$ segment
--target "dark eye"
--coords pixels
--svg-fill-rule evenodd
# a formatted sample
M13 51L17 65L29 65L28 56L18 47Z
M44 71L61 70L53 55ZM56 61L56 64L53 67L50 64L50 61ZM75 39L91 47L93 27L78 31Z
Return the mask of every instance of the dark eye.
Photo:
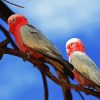
M15 23L16 21L15 17L13 20L12 18L12 22Z
M71 43L70 46L73 46L74 43Z

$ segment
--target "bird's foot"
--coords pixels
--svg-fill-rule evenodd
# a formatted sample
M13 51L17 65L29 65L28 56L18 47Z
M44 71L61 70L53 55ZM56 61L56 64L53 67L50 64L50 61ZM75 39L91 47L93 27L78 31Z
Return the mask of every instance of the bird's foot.
M26 52L28 60L29 58L30 58L31 54L28 52ZM27 62L27 59L25 58L23 58L24 63L26 60Z
M80 84L77 84L78 87L84 87Z
M43 63L43 59L41 58L34 58L35 61L33 66L35 67L39 64L41 63L42 64Z

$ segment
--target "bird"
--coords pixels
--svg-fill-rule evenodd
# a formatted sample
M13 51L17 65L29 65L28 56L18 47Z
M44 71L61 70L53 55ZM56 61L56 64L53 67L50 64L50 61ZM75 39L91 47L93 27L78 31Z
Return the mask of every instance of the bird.
M30 24L29 23L27 19L24 15L20 14L15 14L11 15L8 19L8 22L9 30L13 35L17 44L17 45L20 50L21 51L30 55L32 55L33 58L40 59L44 59L48 64L48 62L58 71L62 73L67 76L68 76L72 79L74 79L74 76L71 70L74 69L73 65L71 64L63 58L60 52L57 48L43 33L38 29L32 25Z
M100 91L100 71L99 69L92 59L86 54L85 49L84 43L79 39L77 38L73 38L69 39L66 43L66 51L68 55L69 61L74 67L73 71L72 71L75 77L75 78L78 82L80 86L85 86L94 87Z

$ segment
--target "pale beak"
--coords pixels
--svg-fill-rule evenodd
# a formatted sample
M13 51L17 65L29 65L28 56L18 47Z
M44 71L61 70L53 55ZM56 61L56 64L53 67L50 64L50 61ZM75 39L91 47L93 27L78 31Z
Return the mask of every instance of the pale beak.
M66 50L67 54L69 50L67 48Z

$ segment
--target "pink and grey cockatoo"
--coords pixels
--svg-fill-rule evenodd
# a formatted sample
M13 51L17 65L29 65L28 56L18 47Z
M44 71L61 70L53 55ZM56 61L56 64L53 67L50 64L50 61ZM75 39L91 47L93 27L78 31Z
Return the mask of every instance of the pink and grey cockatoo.
M58 50L51 41L46 38L41 31L36 28L28 23L28 21L25 16L18 14L13 14L15 15L11 15L8 19L8 23L10 32L14 35L16 42L19 48L22 52L28 53L34 57L34 58L41 59L45 59L45 61L51 63L55 68L57 70L64 74L68 75L69 77L73 79L74 77L74 76L71 70L74 68L71 64L64 59L63 58Z
M93 86L92 82L93 84L94 82L94 86L100 86L100 70L98 69L96 64L86 55L84 45L80 39L76 38L71 38L73 39L68 40L66 44L66 52L68 53L69 61L74 67L73 73L74 73L75 78L79 83L80 85L87 86Z

